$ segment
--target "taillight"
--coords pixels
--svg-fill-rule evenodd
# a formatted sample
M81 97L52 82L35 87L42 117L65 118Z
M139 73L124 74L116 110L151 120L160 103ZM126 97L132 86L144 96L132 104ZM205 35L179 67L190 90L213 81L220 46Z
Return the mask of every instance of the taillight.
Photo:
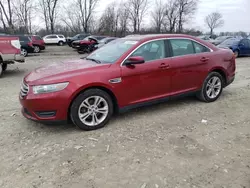
M18 40L11 40L11 45L16 48L19 49L21 48L20 41Z

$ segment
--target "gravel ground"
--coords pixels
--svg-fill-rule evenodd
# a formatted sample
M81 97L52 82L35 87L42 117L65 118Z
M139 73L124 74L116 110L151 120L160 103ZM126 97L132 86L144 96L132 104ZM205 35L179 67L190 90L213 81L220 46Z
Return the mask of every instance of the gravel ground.
M237 76L235 81L232 85L225 89L221 97L217 102L208 104L200 102L191 97L145 108L134 110L113 118L105 128L90 132L81 131L72 125L53 125L48 126L32 122L22 117L18 98L18 94L22 77L27 73L37 67L59 61L81 57L76 52L67 50L66 46L59 49L54 55L48 54L48 50L39 56L28 57L25 64L16 64L9 67L7 71L0 80L0 165L0 188L7 188L94 188L204 188L250 188L250 118L249 114L250 106L250 58L237 58ZM60 52L60 56L55 54Z

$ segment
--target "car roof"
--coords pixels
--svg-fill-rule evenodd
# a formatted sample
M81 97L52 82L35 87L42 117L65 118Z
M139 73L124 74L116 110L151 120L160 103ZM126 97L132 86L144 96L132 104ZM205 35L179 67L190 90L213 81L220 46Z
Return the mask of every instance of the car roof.
M130 35L125 37L125 38L129 38L129 39L141 41L142 40L150 40L160 38L158 39L163 38L188 38L195 39L197 38L189 35L181 34L147 34L145 35Z

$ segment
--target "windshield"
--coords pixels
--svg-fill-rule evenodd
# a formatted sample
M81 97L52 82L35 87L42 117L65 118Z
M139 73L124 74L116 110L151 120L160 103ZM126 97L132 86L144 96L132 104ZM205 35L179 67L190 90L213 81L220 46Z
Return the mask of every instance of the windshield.
M123 38L124 39L121 39L115 40L111 42L99 49L98 49L88 56L86 57L89 59L94 59L101 62L101 63L105 63L112 64L116 62L125 52L139 42L135 40L131 40Z
M98 43L104 44L107 40L107 38L103 38L105 39L101 39Z
M223 45L228 46L232 45L236 45L241 41L238 39L228 39L226 40L219 45Z
M81 35L79 34L75 35L72 39L79 39L77 38Z

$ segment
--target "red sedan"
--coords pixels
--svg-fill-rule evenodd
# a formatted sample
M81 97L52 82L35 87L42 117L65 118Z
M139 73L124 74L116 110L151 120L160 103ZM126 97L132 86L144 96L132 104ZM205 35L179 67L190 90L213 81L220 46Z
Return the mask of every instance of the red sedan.
M92 130L103 127L110 119L113 113L117 111L121 112L133 108L165 101L184 94L195 94L201 100L207 102L212 102L219 98L223 89L234 81L235 73L235 56L231 50L224 49L220 49L211 44L187 35L143 35L122 38L111 42L83 59L50 65L46 67L42 67L35 70L26 76L23 80L20 96L20 101L23 107L22 112L25 117L36 121L45 122L51 122L65 120L70 120L81 129L88 130Z

